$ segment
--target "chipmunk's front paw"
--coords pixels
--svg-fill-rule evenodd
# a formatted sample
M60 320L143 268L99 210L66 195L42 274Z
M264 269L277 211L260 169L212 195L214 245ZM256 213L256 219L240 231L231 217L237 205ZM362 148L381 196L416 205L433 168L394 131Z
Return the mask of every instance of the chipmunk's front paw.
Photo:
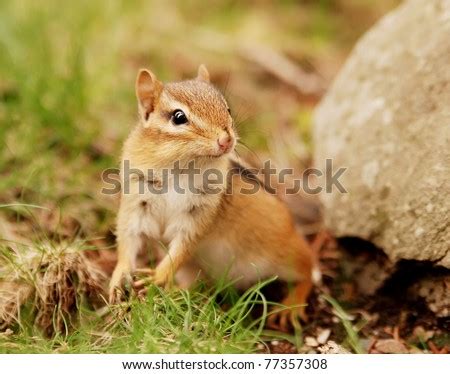
M137 293L139 297L145 296L147 289L147 285L154 284L158 286L164 286L168 284L168 280L165 273L158 269L145 268L143 269L137 269L132 275L137 277L141 276L141 279L137 280L132 283L134 289Z
M114 270L109 286L109 303L114 304L118 303L125 299L128 293L127 289L131 283L131 275L129 271L119 266Z
M143 269L137 269L133 274L133 278L140 278L140 279L133 281L132 285L134 290L137 294L138 298L142 299L146 297L147 291L147 285L154 283L155 270L150 268L145 268Z
M272 329L284 332L289 332L293 328L300 327L300 320L307 322L308 318L305 312L305 307L297 307L291 308L274 310L267 320L267 326Z

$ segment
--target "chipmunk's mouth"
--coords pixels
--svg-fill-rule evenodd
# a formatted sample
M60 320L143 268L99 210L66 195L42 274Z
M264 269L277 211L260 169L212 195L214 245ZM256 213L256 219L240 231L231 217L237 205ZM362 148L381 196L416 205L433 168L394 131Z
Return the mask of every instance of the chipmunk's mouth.
M234 148L234 144L233 146L228 148L225 150L221 150L217 151L215 154L211 155L216 158L221 158L219 157L225 156L232 153L233 152L235 147Z
M226 152L216 153L212 153L206 156L206 157L211 158L218 159L222 157L225 157L233 153L234 147L233 149Z

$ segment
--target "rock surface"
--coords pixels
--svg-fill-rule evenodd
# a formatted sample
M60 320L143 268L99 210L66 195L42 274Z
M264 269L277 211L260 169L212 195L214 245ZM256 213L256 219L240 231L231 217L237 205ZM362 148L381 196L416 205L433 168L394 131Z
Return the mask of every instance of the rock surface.
M333 159L333 167L347 167L340 181L349 193L336 191L321 194L326 224L338 236L356 236L371 241L384 250L392 260L406 259L427 260L450 268L450 0L408 0L386 16L360 40L329 91L317 108L314 120L315 154L316 166L325 170L325 159Z

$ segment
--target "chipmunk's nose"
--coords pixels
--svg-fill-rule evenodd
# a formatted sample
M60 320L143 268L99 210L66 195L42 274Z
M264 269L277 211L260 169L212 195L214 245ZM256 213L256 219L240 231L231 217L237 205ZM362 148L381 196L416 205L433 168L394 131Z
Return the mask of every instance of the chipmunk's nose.
M230 150L232 146L233 142L233 138L228 133L224 133L217 139L217 143L221 151L226 152Z

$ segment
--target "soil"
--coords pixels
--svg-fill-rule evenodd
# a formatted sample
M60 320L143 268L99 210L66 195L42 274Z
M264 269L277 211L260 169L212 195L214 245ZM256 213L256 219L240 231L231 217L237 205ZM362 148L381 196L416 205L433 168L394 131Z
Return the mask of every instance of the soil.
M450 317L437 317L428 308L425 301L410 291L415 282L431 274L448 274L448 270L434 266L430 263L420 263L413 261L405 261L393 265L382 251L367 242L351 238L347 238L340 241L328 240L319 252L322 274L322 284L316 287L309 300L307 310L311 321L301 327L305 343L299 351L314 353L336 353L336 350L330 349L330 345L345 353L353 351L347 341L348 336L343 325L330 304L320 296L326 294L334 298L347 313L352 325L358 329L359 344L366 353L450 353ZM275 346L270 341L262 351L274 353L297 353L294 345L286 341L276 341ZM366 270L371 268L376 269L376 280L370 279L371 273Z

